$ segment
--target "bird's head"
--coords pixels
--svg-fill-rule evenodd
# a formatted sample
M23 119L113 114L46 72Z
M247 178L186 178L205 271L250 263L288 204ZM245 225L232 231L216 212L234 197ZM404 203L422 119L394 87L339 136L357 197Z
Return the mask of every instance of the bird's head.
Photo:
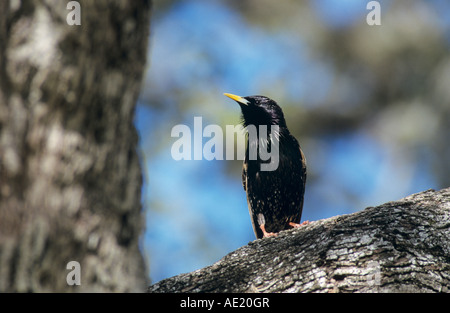
M227 93L224 94L224 95L236 101L240 105L242 113L243 125L245 128L249 125L253 125L257 126L262 125L277 125L281 128L286 127L286 123L284 117L281 107L273 100L267 97L258 95L253 96L249 96L243 97Z

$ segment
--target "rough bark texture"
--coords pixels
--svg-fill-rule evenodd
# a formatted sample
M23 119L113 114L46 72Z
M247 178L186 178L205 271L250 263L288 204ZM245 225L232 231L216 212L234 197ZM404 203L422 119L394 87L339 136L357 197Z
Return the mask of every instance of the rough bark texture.
M142 181L138 156L136 150L138 139L133 123L134 109L145 67L150 15L150 1L130 1L114 0L78 1L81 6L81 26L69 26L66 21L68 1L49 0L31 1L0 1L0 291L126 291L145 290L147 276L143 259L138 247L138 240L142 227L140 196ZM69 261L78 261L81 266L81 286L67 286L66 277L69 272L66 266Z
M375 207L370 207L356 213L317 221L301 228L283 232L276 238L269 238L254 241L229 254L215 264L193 272L166 279L149 287L149 292L450 292L450 188L439 191L430 190Z

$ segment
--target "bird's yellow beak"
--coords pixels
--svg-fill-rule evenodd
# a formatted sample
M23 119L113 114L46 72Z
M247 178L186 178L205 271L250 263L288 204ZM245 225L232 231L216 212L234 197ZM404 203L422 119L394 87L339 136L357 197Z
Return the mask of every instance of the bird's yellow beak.
M242 97L232 94L228 93L224 93L224 95L238 102L239 103L246 105L250 104L249 103L249 101Z

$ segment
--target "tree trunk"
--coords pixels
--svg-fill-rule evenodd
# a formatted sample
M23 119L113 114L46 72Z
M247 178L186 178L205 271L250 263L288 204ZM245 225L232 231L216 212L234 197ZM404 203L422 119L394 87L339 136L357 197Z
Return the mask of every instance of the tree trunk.
M142 180L137 150L138 137L133 125L134 109L145 67L150 15L150 1L126 1L118 0L74 1L80 3L81 25L69 26L66 15L75 11L66 7L69 1L0 1L0 291L60 291L132 291L145 290L147 275L143 258L139 251L138 242L142 227L140 196ZM81 285L69 285L66 279L74 267L65 268L70 260L80 263Z
M320 220L298 229L281 232L277 238L269 238L254 241L229 254L215 264L193 272L166 279L149 287L149 292L450 292L450 188L437 191L430 190L375 207L370 207L357 213Z

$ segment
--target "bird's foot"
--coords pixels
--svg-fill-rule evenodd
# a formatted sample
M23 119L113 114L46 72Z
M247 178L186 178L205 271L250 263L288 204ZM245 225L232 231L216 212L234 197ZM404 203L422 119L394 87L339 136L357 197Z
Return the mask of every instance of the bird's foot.
M277 237L277 233L269 232L268 233L265 229L265 227L264 224L260 225L260 227L263 233L263 238L273 237Z
M310 224L310 222L309 221L305 221L300 224L291 222L290 222L287 224L293 228L298 228L302 226Z

